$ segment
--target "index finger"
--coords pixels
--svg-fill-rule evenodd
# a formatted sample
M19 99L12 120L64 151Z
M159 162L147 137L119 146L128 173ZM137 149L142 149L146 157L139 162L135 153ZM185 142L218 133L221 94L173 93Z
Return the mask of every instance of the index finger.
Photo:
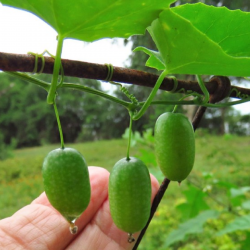
M0 245L1 249L47 249L60 250L65 248L76 236L69 233L69 223L62 217L60 213L51 206L45 194L44 193L31 203L20 210L10 217L0 221ZM94 216L103 202L107 199L108 193L108 184L109 172L103 168L95 167L89 167L89 171L91 187L91 200L89 205L81 217L79 225L79 230L82 230Z

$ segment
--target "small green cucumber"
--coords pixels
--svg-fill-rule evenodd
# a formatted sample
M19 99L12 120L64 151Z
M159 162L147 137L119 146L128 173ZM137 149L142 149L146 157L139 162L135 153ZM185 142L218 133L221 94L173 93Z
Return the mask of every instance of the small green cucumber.
M188 176L192 169L194 164L195 154L195 142L194 131L192 125L188 119L183 114L177 113L170 113L168 112L161 115L157 120L155 126L154 134L155 138L155 153L157 162L160 168L163 173L169 180L181 182L183 180Z
M126 158L121 159L115 164L111 172L109 180L109 194L110 210L112 218L116 226L122 230L130 234L140 231L143 229L149 219L151 206L151 182L149 173L148 169L144 163L140 160L134 157L130 157L129 160Z
M43 163L42 170L43 180L45 192L52 206L60 212L66 219L70 224L79 217L87 207L90 201L90 192L91 194L88 168L84 158L77 150L70 148L66 148L62 149L60 148L52 151L48 154Z

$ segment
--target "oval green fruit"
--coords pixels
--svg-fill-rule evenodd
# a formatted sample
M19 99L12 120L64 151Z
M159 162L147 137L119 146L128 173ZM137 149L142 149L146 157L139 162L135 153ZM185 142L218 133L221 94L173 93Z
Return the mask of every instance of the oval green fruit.
M114 166L111 172L109 179L109 194L110 210L112 218L117 227L130 234L140 231L143 229L149 219L151 206L151 182L149 173L148 169L144 163L140 160L134 157L130 157L130 159L124 158L118 161Z
M157 120L155 126L155 153L157 162L160 168L163 173L169 180L182 182L180 181L184 180L188 176L192 169L194 164L195 154L195 142L194 131L192 125L188 119L183 114L177 113L168 113L168 112L161 115Z
M43 180L45 192L49 200L53 207L59 211L70 223L80 216L87 207L89 203L91 190L90 189L90 185L88 169L87 165L84 158L77 150L70 148L66 148L62 149L60 148L50 152L44 160L42 170Z

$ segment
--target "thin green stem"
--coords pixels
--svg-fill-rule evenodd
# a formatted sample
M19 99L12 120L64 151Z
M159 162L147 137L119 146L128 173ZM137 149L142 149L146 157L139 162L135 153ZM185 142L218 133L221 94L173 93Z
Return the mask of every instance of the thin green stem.
M197 80L200 87L204 95L204 98L203 103L208 103L209 99L209 93L200 75L196 75Z
M175 105L173 110L172 113L175 113L177 108L179 105Z
M62 88L69 88L76 89L93 94L97 95L114 102L123 106L129 110L131 109L132 104L129 102L127 102L113 96L109 95L105 93L88 87L82 85L76 84L67 83L63 83L61 87Z
M197 105L194 100L189 100L191 101L153 101L152 100L151 105ZM143 105L144 102L141 102L138 104Z
M240 104L245 103L250 101L250 98L247 98L242 100L225 103L217 104L208 103L206 104L201 104L201 106L212 108L220 108L229 107L231 106Z
M250 97L237 101L217 104L197 102L197 100L185 101L150 101L152 102L148 105L195 105L207 107L212 108L220 108L227 107L240 104L245 103L250 101ZM77 89L82 91L100 96L106 99L121 105L128 109L128 110L132 110L134 106L132 103L124 101L100 91L87 87L83 86L83 85L67 83L63 83L60 87L61 88L66 88ZM14 72L4 71L8 74L19 78L26 81L31 82L43 88L47 91L49 91L50 85L50 84L46 82L36 78L30 76L24 73ZM139 102L138 105L139 106L145 107L145 102ZM196 95L194 96L200 97L203 95ZM190 93L190 95L194 95L194 93ZM134 117L133 118L133 120L137 120ZM137 117L138 115L140 113L137 113Z
M46 82L30 76L24 73L14 72L5 71L6 74L19 78L19 79L27 81L35 84L43 88L47 91L49 90L50 86L50 84Z
M145 113L147 109L150 105L158 90L165 77L168 73L167 69L166 71L165 69L158 78L158 79L155 85L146 101L143 105L139 112L131 118L133 118L133 120L137 120L141 118L144 113Z
M132 104L129 102L124 101L100 91L81 85L78 84L64 83L59 87L61 88L65 88L78 89L78 90L93 94L97 95L114 102L123 106L128 109L131 109ZM50 84L46 82L36 78L32 77L31 76L24 73L15 72L11 72L5 71L5 73L17 77L21 79L35 84L43 88L47 91L49 91L50 85Z
M196 103L197 98L201 96L198 94L198 95L195 93L191 93L189 94L188 94L179 99L178 102L180 102L186 98L190 96L194 96L195 95L196 96L194 100L191 102L193 103L191 104ZM180 104L176 104L174 107L173 111L172 112L172 113L176 113L175 112L177 108Z
M129 111L130 118L129 131L128 145L127 150L127 157L126 155L127 160L131 159L129 157L131 142L132 132L132 126L133 122L132 115Z
M62 51L63 43L64 38L60 35L58 35L58 39L57 48L54 65L53 71L53 75L51 85L48 94L47 99L47 103L49 104L53 104L55 99L55 95L58 81L59 73L61 65L61 55Z
M60 134L61 148L64 149L64 141L62 129L60 121L60 119L58 111L55 100L53 103L54 108L57 121L58 125L59 133Z
M212 108L221 108L228 107L239 104L245 103L250 101L250 98L247 98L242 100L225 103L215 104L209 103L205 103L197 104L194 100L190 101L175 101L177 102L169 101L155 101L150 104L153 105L195 105ZM139 103L142 104L142 102Z

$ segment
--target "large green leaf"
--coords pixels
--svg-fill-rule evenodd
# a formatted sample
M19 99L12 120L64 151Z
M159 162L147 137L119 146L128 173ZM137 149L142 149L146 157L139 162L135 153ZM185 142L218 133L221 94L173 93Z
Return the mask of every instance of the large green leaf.
M246 186L246 187L235 188L231 188L229 191L229 194L230 202L234 207L241 206L243 199L244 201L246 197L246 193L250 191L250 187Z
M223 229L218 232L217 233L217 234L215 235L220 236L224 234L233 232L241 230L249 230L250 228L250 214L246 215L243 216L239 217L238 217L233 221L230 223Z
M248 210L250 210L250 200L248 200L242 203L242 208Z
M208 6L201 3L190 5L183 5L172 9L174 13L179 15L192 23L193 26L208 37L210 39L220 46L223 51L227 54L236 57L250 57L250 29L249 25L250 19L250 13L237 10L232 11L224 7L220 7Z
M50 25L64 38L72 38L91 42L106 37L122 37L126 38L134 34L143 34L145 30L158 15L162 10L167 9L172 2L176 2L174 0L120 0L42 0L1 0L1 4L29 11L45 21Z
M165 242L164 247L170 246L171 245L176 242L183 241L187 235L192 234L197 234L202 232L203 230L203 226L209 218L210 219L214 219L218 217L219 214L220 213L214 210L208 210L201 213L197 216L194 218L187 221L186 222L179 225L178 229L175 230L170 233L167 238Z
M184 220L189 219L196 216L203 210L207 210L209 207L204 200L204 198L208 195L201 190L191 185L189 185L188 188L188 190L182 192L185 194L186 198L187 201L177 206L178 211L180 211L182 215L182 219Z
M246 232L245 240L241 241L242 245L241 244L241 249L248 249L250 245L250 232Z
M171 74L197 74L220 75L250 76L250 25L250 13L243 12L239 10L235 11L228 10L224 7L218 7L208 6L201 3L196 4L188 4L165 10L160 15L152 24L148 29L160 52L160 56L163 60L166 68ZM154 53L150 52L152 57L148 62L151 67L154 60L158 62L152 66L160 70L159 63L159 55L156 59Z
M166 66L165 65L163 58L162 58L160 53L156 51L151 50L141 46L134 49L135 53L137 51L142 51L149 55L150 56L146 63L146 66L155 68L159 70L164 70Z

